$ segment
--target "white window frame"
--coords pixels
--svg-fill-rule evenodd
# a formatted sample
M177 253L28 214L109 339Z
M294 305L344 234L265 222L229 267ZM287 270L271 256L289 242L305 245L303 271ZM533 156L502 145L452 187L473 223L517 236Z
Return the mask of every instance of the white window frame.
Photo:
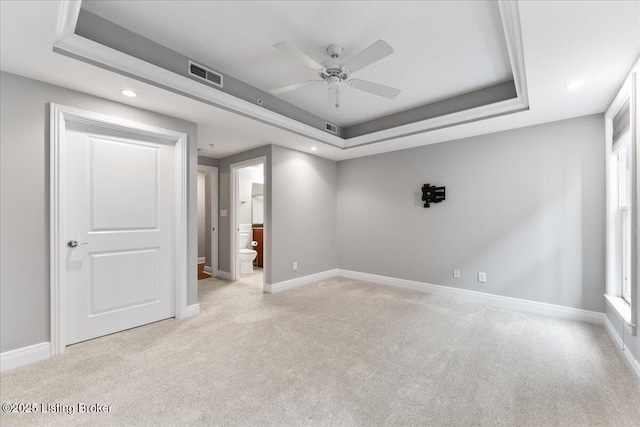
M637 84L637 76L640 60L634 66L605 114L606 221L606 300L620 316L631 334L636 335L637 313L637 275L638 267L637 234L640 217L637 207L639 185L637 172L638 158L638 109L639 90ZM618 154L612 152L613 142L613 120L628 99L629 100L631 117L629 141L631 200L621 200L621 171L618 165ZM624 245L623 238L624 216L625 212L631 212L628 224L631 241L629 245ZM625 263L626 255L623 250L625 246L630 248L629 261ZM630 274L627 287L623 286L624 273Z

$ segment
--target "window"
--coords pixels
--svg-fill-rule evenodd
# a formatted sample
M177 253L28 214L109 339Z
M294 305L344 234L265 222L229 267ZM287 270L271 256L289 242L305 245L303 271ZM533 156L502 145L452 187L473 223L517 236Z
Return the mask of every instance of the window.
M617 151L613 153L617 180L617 191L615 239L618 247L616 252L619 254L617 262L620 274L616 274L618 284L617 288L620 289L616 293L620 296L629 304L631 300L631 294L632 266L631 262L632 250L632 229L631 225L632 217L632 196L631 149L630 136L627 131L626 137L617 144Z
M638 138L636 99L639 91L636 84L636 72L631 72L615 99L605 114L607 153L607 172L606 176L607 194L607 277L606 298L610 305L624 321L631 334L635 335L637 293L637 252L635 236L638 228L637 200L638 194L636 161Z

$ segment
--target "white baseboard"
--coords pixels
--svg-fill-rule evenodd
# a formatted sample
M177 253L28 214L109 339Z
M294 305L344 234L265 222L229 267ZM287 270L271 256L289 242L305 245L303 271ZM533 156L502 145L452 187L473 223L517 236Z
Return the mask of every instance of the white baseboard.
M515 310L592 323L602 325L606 316L602 313L563 306L490 294L444 286L365 273L347 270L338 269L337 274L342 277L418 291L435 295L459 299Z
M202 264L206 262L206 261L205 257L198 257L198 264Z
M624 348L624 344L620 336L618 335L609 319L608 319L605 314L605 318L604 323L605 329L608 335L618 349L622 350Z
M231 274L232 273L221 270L216 270L214 274L212 275L215 277L227 280L231 280Z
M199 314L200 312L200 308L199 303L187 306L185 314L185 318L187 318L195 316Z
M609 319L605 316L604 325L608 335L618 350L621 354L625 363L634 375L635 378L640 386L640 363L633 356L625 345L622 339L615 330Z
M626 346L622 350L624 357L625 361L632 372L638 384L640 385L640 362L638 362L630 352Z
M264 288L264 292L272 294L301 286L312 283L318 281L327 279L338 275L336 269L334 269L325 271L285 281L272 284L265 284Z
M4 372L4 371L32 363L51 357L50 341L37 344L1 353L0 356L0 371Z
M209 274L212 274L212 268L210 266L206 266L206 264L203 271Z

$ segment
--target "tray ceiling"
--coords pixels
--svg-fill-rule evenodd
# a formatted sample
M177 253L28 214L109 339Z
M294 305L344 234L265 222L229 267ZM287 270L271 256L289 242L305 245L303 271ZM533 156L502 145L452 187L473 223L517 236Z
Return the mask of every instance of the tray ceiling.
M521 1L500 3L501 9L504 5L516 7L505 25L509 52L513 52L513 36L520 34L520 63L514 66L514 81L518 82L517 76L526 77L524 88L528 91L528 109L507 114L488 115L478 120L445 121L443 117L429 120L433 126L421 128L419 123L403 127L402 131L389 130L346 140L291 120L249 102L238 100L213 89L203 96L202 84L146 63L74 35L77 2L57 1L2 2L0 6L0 67L2 71L20 75L103 98L198 123L198 145L204 155L221 158L267 144L276 144L305 152L316 147L315 155L336 160L353 158L587 115L602 113L640 53L640 3L627 1L578 2L574 1L542 2ZM583 80L584 86L578 90L568 90L565 86L573 80ZM119 93L124 87L138 93L138 98L126 98ZM157 21L162 28L173 31L170 23ZM287 28L298 28L297 22L291 22ZM190 31L192 27L186 26L178 31ZM519 21L518 29L508 25ZM181 2L172 1L172 5L179 6ZM394 2L388 13L397 6ZM277 6L279 2L267 2Z
M273 44L286 41L319 61L326 59L326 47L332 43L342 44L345 50L344 57L349 58L380 38L386 40L395 50L394 54L358 72L355 77L403 89L396 100L388 100L347 87L343 90L340 108L336 109L328 104L327 85L323 83L294 92L278 95L281 99L302 109L344 127L378 118L508 81L513 79L497 1L425 2L286 2L266 2L132 1L120 2L84 1L83 8L149 39L264 91L272 88L315 78L314 72L273 48Z

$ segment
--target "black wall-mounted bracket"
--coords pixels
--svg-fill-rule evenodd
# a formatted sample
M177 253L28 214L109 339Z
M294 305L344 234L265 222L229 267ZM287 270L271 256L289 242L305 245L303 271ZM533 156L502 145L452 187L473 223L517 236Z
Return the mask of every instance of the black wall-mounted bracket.
M440 187L432 186L429 184L425 184L422 188L422 198L421 200L425 202L424 205L425 208L429 208L431 203L439 203L445 200L445 187Z

